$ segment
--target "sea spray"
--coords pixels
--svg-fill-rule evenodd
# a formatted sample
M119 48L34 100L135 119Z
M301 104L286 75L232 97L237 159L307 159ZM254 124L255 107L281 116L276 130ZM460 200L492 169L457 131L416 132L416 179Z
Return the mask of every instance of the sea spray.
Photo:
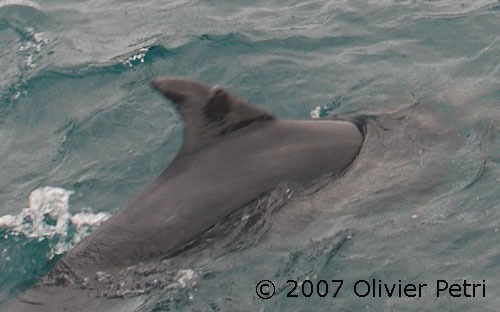
M92 213L89 208L86 211L77 213L73 215L69 213L69 198L74 192L62 188L46 186L32 191L29 197L29 207L24 209L17 215L7 215L0 217L0 229L6 230L9 235L17 236L22 235L29 239L34 239L40 242L47 238L51 252L51 258L55 255L62 254L67 251L80 241L102 222L109 218L111 214L102 212L98 213Z

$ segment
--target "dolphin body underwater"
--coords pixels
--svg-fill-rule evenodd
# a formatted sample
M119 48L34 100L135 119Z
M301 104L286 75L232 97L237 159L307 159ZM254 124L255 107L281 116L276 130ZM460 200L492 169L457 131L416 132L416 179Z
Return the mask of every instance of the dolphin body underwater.
M83 287L98 282L98 274L102 272L112 274L123 268L143 262L152 262L172 257L231 213L253 202L283 183L294 185L306 185L326 174L341 175L355 160L363 144L365 127L359 122L342 120L280 120L268 113L246 103L218 87L180 78L156 78L151 85L173 103L184 121L184 135L183 144L178 154L165 170L137 196L57 262L55 266L47 275L53 277L50 284L45 277L9 303L5 309L13 312L34 311L129 311L120 304L120 299L96 298L92 293L92 287Z

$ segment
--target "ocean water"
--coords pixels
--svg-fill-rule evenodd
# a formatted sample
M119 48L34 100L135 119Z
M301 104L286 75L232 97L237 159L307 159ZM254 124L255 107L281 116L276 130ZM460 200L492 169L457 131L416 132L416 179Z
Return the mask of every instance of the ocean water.
M151 89L148 81L157 76L184 76L220 86L281 118L298 119L320 118L330 115L370 113L381 117L368 125L368 137L357 161L343 178L327 180L311 190L278 190L219 225L208 248L192 251L176 264L158 263L156 274L118 275L112 283L123 286L103 290L132 302L129 311L497 311L500 304L500 39L500 1L484 0L273 1L177 0L162 3L158 1L42 1L0 0L0 71L0 281L0 308L42 276L61 256L157 176L175 155L182 141L182 122L172 105ZM382 285L428 283L419 297L364 294L374 280ZM481 284L474 297L466 297L462 289L453 297L447 291L436 297L437 280L464 285L462 281ZM260 280L272 281L277 291L271 299L260 299L255 290ZM334 280L343 280L343 285L334 298ZM287 297L294 284L287 280L297 280L296 297ZM325 285L320 280L328 281L329 294L321 298ZM169 275L159 287L153 282ZM141 281L139 289L127 286Z

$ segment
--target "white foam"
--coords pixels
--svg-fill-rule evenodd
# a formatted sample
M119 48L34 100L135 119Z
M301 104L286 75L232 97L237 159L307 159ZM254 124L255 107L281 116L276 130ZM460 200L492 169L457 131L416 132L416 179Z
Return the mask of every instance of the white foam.
M313 119L317 119L321 117L322 106L316 106L311 112L310 110L310 115Z
M50 248L54 254L60 254L67 251L87 235L98 225L110 217L110 213L102 213L82 212L72 215L69 212L69 198L74 192L61 188L48 186L36 189L29 195L29 208L25 208L17 215L7 215L0 217L0 228L9 229L12 235L21 235L41 241L48 238Z
M12 6L24 6L33 8L37 10L41 10L40 6L36 3L32 1L22 0L2 0L4 1L0 1L0 9L1 7Z
M336 97L329 103L324 105L320 105L316 106L313 110L310 111L310 116L314 119L318 119L328 117L330 114L332 112L341 105L342 101L343 101L341 97Z
M327 105L318 105L320 106L316 106L313 110L310 111L310 115L313 119L317 119L326 117L330 114L329 113L333 111L335 107L332 104L331 106Z
M74 244L79 243L93 228L109 218L111 214L102 212L96 214L89 212L82 212L78 213L71 217L69 219L71 223L77 231L72 240Z
M190 269L182 269L177 272L176 278L175 276L176 282L173 284L169 286L172 287L179 287L186 288L187 286L191 286L194 282L194 277L195 279L196 275L194 271Z
M135 64L140 63L144 63L144 59L149 49L147 48L141 48L138 53L131 56L126 60L122 63L125 65L129 67L133 67Z

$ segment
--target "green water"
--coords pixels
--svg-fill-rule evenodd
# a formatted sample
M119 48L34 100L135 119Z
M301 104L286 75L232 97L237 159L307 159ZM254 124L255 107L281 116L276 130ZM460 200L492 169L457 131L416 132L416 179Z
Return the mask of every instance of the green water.
M27 206L30 192L47 185L74 191L69 200L69 212L111 212L121 207L164 169L181 145L182 122L172 106L151 89L148 82L155 76L184 76L220 86L281 118L308 119L319 106L334 113L399 110L416 101L431 109L428 128L417 109L402 112L409 124L389 129L408 132L408 140L390 141L375 164L359 165L343 186L333 182L315 195L302 195L288 203L266 221L266 232L257 233L258 242L245 245L245 236L237 238L246 247L228 251L216 257L207 256L202 264L181 267L196 273L187 286L170 291L155 290L148 294L144 311L196 310L201 311L423 311L497 311L500 304L499 194L500 186L500 3L496 1L276 1L171 1L167 4L150 1L0 1L0 43L3 52L0 63L0 215L17 215ZM3 229L0 244L0 301L6 303L17 291L32 284L55 260L51 234L30 238ZM352 292L355 282L360 279L433 284L421 298L358 298ZM287 299L287 279L331 280L337 278L346 281L338 298L303 297ZM486 296L473 298L436 298L433 292L436 279L486 281ZM272 299L262 300L255 295L255 285L262 279L274 280L279 292ZM398 142L413 141L412 149Z

